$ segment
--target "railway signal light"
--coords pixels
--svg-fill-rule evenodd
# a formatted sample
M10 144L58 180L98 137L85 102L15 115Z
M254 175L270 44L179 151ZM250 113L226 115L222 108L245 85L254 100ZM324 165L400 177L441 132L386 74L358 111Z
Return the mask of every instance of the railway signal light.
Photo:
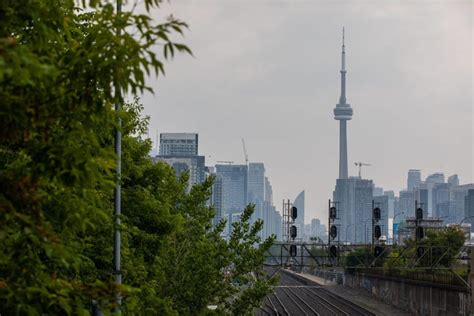
M421 208L417 208L416 211L416 220L422 220L423 218L423 209Z
M330 235L334 240L337 236L337 227L334 225L333 224L330 228Z
M336 219L337 217L337 212L336 207L330 207L329 211L329 215L330 219Z
M375 239L379 240L378 239L381 237L381 233L382 234L380 225L375 225L374 228L374 235Z
M295 245L290 245L290 256L292 257L296 257L297 255L297 246Z
M419 258L421 258L424 254L424 248L420 246L421 247L417 247L416 251L418 259Z
M373 219L378 221L379 220L381 219L381 209L378 207L377 207L373 209Z
M374 255L375 257L379 257L382 253L383 252L383 248L380 246L375 246L374 249Z
M292 239L296 238L297 234L297 227L294 225L293 224L290 228L290 234L291 238L294 238Z
M416 226L416 240L423 239L424 237L424 231L423 227L418 226L417 228Z
M297 218L297 209L294 205L291 209L291 217L293 221Z
M330 248L330 256L334 258L337 257L338 251L338 250L337 246L333 245Z

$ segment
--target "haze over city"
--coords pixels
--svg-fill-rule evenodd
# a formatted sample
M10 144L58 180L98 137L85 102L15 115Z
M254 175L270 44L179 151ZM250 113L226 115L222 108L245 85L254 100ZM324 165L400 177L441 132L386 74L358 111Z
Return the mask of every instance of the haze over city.
M474 315L474 107L473 0L68 0L28 1L4 0L0 2L0 280L0 315L253 315L258 316L343 315L359 316L447 315Z
M471 1L455 1L448 3L421 1L400 4L375 1L354 2L346 1L251 1L175 1L162 7L188 23L190 28L183 41L191 46L195 57L181 56L168 65L167 76L162 80L155 96L145 95L143 100L147 114L151 115L151 138L155 132L180 131L200 133L200 150L209 165L219 160L244 161L241 138L245 138L250 161L265 162L267 173L273 182L275 202L277 207L282 198L294 199L300 190L306 189L306 216L326 217L327 199L331 197L338 171L338 126L332 111L339 98L341 32L344 25L346 29L347 97L354 110L353 118L348 124L349 175L356 175L355 160L373 164L363 169L363 176L374 180L378 186L397 191L406 187L406 175L409 168L421 168L424 177L439 170L447 175L458 173L462 183L473 182L472 19Z
M421 168L423 177L435 172L444 172L446 176L458 174L462 183L473 183L473 162L472 3L468 1L435 2L425 1L394 3L375 1L252 1L173 1L162 5L162 15L171 13L189 24L184 40L193 50L194 57L180 56L167 65L167 75L158 80L159 85L156 94L142 96L146 114L151 115L150 136L153 140L156 132L197 132L200 136L200 154L206 155L206 166L222 160L244 163L241 138L245 138L250 162L264 162L273 185L275 206L284 198L294 199L301 190L306 190L306 220L315 217L326 218L327 199L331 198L338 172L338 124L332 113L340 93L340 55L343 25L346 31L347 100L354 110L353 118L348 123L348 150L349 176L358 174L353 162L360 161L373 165L362 169L362 175L385 189L398 191L406 187L406 175L409 168Z

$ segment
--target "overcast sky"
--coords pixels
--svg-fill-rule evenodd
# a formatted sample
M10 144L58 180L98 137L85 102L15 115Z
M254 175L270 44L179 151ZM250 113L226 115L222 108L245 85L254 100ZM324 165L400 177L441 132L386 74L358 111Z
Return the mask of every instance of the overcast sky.
M274 202L279 210L282 198L294 199L301 190L306 190L306 222L315 217L326 218L327 199L331 198L338 172L338 122L333 119L333 110L340 94L340 59L342 26L346 27L347 99L355 112L348 124L349 175L357 175L356 160L373 164L363 169L362 175L385 189L398 191L405 188L408 168L420 168L424 177L440 170L448 176L457 172L462 183L473 183L474 140L473 125L473 5L471 0L444 1L346 1L330 0L294 1L272 0L173 0L152 13L156 17L171 13L191 26L183 40L193 51L195 57L181 56L166 65L166 77L150 80L157 93L142 97L146 114L151 116L150 135L160 132L198 132L200 139L200 154L206 155L206 163L211 166L220 159L244 163L241 138L245 138L250 162L264 162L274 190Z

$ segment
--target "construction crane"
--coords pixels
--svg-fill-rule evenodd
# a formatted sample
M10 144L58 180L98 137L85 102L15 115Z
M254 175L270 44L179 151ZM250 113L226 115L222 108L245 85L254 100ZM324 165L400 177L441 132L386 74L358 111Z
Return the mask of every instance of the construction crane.
M243 152L244 152L245 164L248 165L248 157L245 144L244 138L242 138Z
M361 172L362 166L371 166L371 164L369 164L361 162L355 162L355 165L359 167L359 178L361 178Z
M234 163L234 161L217 161L217 163L222 163L230 165Z

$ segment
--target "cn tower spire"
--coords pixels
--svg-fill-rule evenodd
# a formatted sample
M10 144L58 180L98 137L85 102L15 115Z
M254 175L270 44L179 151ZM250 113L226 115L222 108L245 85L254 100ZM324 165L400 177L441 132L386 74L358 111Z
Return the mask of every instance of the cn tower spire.
M341 92L339 102L334 110L335 119L340 121L340 141L339 139L340 146L339 169L339 179L348 179L348 169L347 146L347 124L346 122L352 118L353 111L349 104L346 101L346 80L345 57L345 31L343 26L342 43L341 66L340 74L341 72Z
M346 95L345 91L346 83L345 79L346 75L345 62L345 31L343 26L342 40L342 44L341 63L341 92L339 104L345 104L346 102Z

